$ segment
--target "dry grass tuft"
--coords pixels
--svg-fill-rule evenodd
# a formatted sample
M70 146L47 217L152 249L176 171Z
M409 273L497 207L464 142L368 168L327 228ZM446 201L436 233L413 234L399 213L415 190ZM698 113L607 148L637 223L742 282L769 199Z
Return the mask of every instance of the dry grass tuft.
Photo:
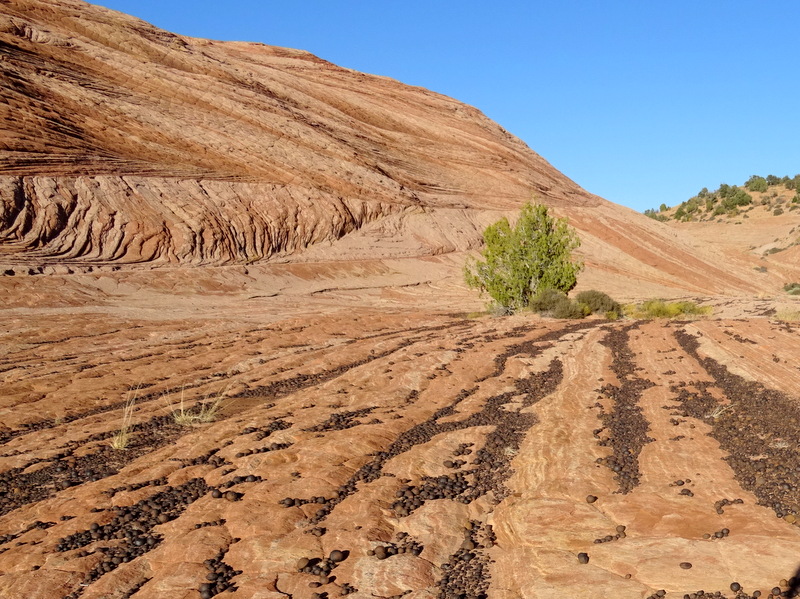
M138 385L136 388L129 389L122 415L122 424L120 429L112 438L110 444L113 449L118 450L123 450L128 447L130 440L133 412L140 388Z
M775 319L783 321L795 322L800 321L800 311L796 310L788 309L781 309L775 315Z
M223 405L223 402L228 386L223 391L213 396L207 396L205 400L198 402L190 408L186 408L185 394L182 389L180 401L176 408L170 401L169 406L175 423L182 426L190 426L212 422L216 420Z

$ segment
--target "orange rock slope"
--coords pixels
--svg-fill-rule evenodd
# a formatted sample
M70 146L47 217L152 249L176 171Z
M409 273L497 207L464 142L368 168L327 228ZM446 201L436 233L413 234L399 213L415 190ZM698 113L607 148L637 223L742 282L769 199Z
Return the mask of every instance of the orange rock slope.
M249 43L224 43L176 36L128 16L73 0L16 0L0 4L0 67L3 71L0 108L0 260L1 272L25 275L66 265L74 272L103 271L130 264L248 264L273 259L312 261L397 258L408 259L475 249L484 226L534 197L570 219L584 241L588 283L603 280L616 289L635 286L655 294L708 293L748 293L773 287L775 281L751 280L752 259L729 261L719 252L581 189L521 142L473 108L427 90L340 68L304 52Z

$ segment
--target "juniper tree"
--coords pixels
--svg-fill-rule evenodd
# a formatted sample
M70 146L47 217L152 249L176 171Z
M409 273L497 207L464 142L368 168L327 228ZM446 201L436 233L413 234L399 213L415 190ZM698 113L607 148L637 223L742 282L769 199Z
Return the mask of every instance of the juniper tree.
M506 311L511 312L528 306L539 290L552 289L568 292L577 284L577 274L584 268L581 262L572 258L572 251L580 246L580 241L565 219L549 216L547 206L529 203L524 206L514 227L504 218L490 226L483 233L485 248L482 253L483 260L469 260L464 269L466 283L491 297L497 305Z

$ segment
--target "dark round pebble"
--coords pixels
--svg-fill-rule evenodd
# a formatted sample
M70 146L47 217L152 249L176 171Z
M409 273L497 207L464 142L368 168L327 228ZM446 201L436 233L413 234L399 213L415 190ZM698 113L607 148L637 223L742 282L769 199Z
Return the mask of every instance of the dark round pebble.
M346 556L345 552L338 550L332 550L329 556L329 559L334 562L340 562L345 560L347 556Z
M587 503L591 504L597 501L598 498L596 496L592 495L588 495L586 498Z
M737 592L741 590L741 585L737 582L733 582L732 584L731 582L730 588L732 591Z
M579 563L583 564L587 564L589 561L589 556L586 552L582 552L577 555L578 561Z
M687 569L687 570L692 568L692 564L689 562L682 562L678 565L683 569Z

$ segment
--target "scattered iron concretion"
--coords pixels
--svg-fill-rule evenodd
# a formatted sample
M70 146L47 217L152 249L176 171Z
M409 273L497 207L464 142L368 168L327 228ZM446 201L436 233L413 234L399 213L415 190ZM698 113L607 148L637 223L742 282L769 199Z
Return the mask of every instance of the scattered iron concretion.
M597 463L603 464L613 471L618 484L620 493L628 493L638 486L641 474L639 469L638 458L644 445L652 441L647 435L649 424L638 403L642 393L654 385L651 381L642 379L635 375L636 367L628 343L629 331L639 326L635 324L621 329L610 329L602 343L611 349L612 356L611 368L619 381L619 385L607 384L600 388L599 392L613 401L613 409L607 413L598 402L601 411L598 415L608 436L597 443L601 446L611 448L611 455L597 459ZM599 438L599 431L595 436Z
M225 551L220 551L216 557L205 560L204 564L208 570L206 577L206 582L201 583L198 588L201 599L209 599L225 591L234 592L237 590L235 585L232 581L232 579L243 572L240 570L235 570L229 565L224 562Z

